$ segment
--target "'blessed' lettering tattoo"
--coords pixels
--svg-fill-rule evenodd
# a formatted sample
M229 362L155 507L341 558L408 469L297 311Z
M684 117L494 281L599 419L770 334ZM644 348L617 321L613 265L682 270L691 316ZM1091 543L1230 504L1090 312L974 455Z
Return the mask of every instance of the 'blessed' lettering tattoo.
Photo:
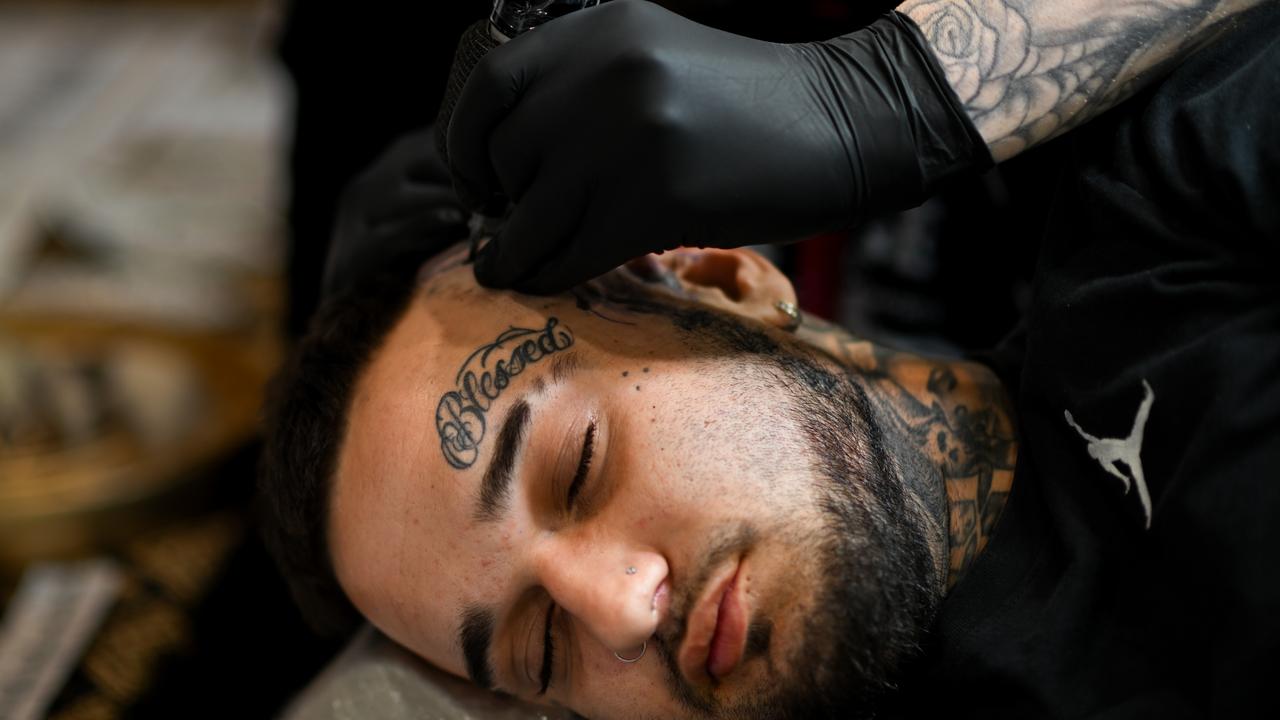
M477 459L486 428L486 413L514 378L531 365L574 344L574 337L569 328L560 325L558 317L550 317L541 330L512 327L500 334L494 341L475 350L463 363L455 379L456 389L445 393L440 400L436 414L436 425L445 459L455 469L469 468ZM496 354L500 357L491 366L489 360Z

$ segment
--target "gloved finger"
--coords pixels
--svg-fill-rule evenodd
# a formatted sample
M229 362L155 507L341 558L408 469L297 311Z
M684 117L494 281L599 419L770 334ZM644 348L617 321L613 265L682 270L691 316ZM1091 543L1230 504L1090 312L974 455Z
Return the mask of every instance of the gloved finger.
M390 254L399 250L420 249L424 259L469 236L469 231L466 222L441 223L438 214L434 212L415 218L407 218L401 222L388 227L389 232L378 234L379 246L374 254Z
M414 155L404 168L403 176L407 182L420 185L444 185L452 189L453 181L448 169L444 162L434 149L434 142L431 141L432 149L429 154Z
M547 255L540 266L516 282L512 287L521 292L537 295L551 295L564 292L587 280L597 277L636 257L661 248L654 241L660 231L658 223L651 218L633 217L627 222L617 222L618 218L624 217L622 208L593 204L569 240L558 245L554 254Z
M526 278L516 283L512 288L520 292L533 295L555 295L565 292L586 281L599 276L617 267L621 263L615 260L607 253L572 251L558 254L544 263Z
M433 127L401 136L385 149L348 184L347 194L384 195L393 192L397 186L404 184L432 184L452 186L452 178L443 160L436 149Z
M572 237L586 208L587 193L580 176L562 173L545 173L536 179L513 210L500 235L492 239L475 260L476 280L483 286L494 288L508 288L531 273Z
M323 275L322 294L327 297L374 274L391 262L401 262L407 257L417 257L423 260L468 237L466 223L441 224L438 219L430 214L425 214L415 219L409 219L395 226L392 232L374 233L362 236L350 236L332 244L327 258Z
M526 99L508 118L495 129L491 142L491 163L504 195L511 203L518 205L537 177L542 161L542 153L547 150L546 134L538 127L541 123L529 106L530 100Z
M490 143L494 130L520 101L525 92L528 79L537 76L537 50L543 45L536 39L537 33L527 33L491 51L476 65L461 92L449 124L447 142L449 164L460 199L470 208L495 214L503 191L490 159Z
M348 237L360 238L381 230L384 226L429 213L440 218L442 223L455 222L455 217L461 214L464 222L466 212L451 187L438 185L424 186L406 185L402 183L379 193L369 192L369 188L362 188L359 192L347 193L340 202L334 237L336 242L345 242ZM449 211L443 214L437 213L437 209Z
M435 217L440 224L466 223L465 209L451 187L436 185L402 186L393 194L381 199L378 205L369 209L365 216L364 228L380 233L387 226L424 216Z
M376 238L381 237L398 236L406 232L406 228L424 228L428 230L447 230L456 227L466 228L468 215L464 209L459 206L439 206L420 208L414 212L408 212L395 217L387 217L368 229L371 237Z
M434 141L430 141L431 149L428 153L413 156L403 169L403 177L406 183L417 185L438 185L447 187L453 191L453 179L447 166L434 148Z

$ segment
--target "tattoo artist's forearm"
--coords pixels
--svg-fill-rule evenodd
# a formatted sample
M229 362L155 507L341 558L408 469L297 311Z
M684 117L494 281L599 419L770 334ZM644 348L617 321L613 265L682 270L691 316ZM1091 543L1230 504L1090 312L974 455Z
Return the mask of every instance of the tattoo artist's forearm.
M1082 123L1129 97L1173 62L1214 37L1234 15L1265 0L909 0L897 8L916 22L944 69L950 83L998 162Z

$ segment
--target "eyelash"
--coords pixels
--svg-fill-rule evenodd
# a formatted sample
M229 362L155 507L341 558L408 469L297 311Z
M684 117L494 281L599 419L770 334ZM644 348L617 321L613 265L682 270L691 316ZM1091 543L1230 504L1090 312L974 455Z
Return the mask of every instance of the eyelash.
M568 488L566 495L566 508L572 512L577 497L589 471L593 456L594 443L596 432L596 425L593 420L588 426L584 438L580 462L573 479Z
M586 479L592 461L596 431L596 424L593 420L588 426L584 437L580 461L573 478L566 492L566 511L572 512L577 498ZM552 601L548 606L545 623L542 668L540 675L541 686L538 695L544 695L549 687L555 664L555 651L553 627L554 614L558 606Z
M540 696L545 694L550 685L552 673L554 666L555 651L554 647L553 618L557 606L553 602L548 605L545 623L543 656L540 677L540 690L536 693Z

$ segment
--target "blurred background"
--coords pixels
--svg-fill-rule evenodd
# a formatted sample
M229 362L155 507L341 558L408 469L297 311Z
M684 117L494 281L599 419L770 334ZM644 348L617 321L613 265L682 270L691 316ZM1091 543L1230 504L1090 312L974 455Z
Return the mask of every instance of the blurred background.
M257 542L249 517L261 389L282 355L290 83L274 57L284 6L276 1L244 0L235 2L67 3L0 3L0 609L0 717L266 716L328 657L329 647L305 634Z
M397 136L429 124L436 114L457 36L492 5L484 0L423 4L370 0L357 4L300 0L163 0L0 3L0 718L271 717L333 657L345 641L311 635L295 612L253 526L252 499L263 387L314 310L337 199L344 185ZM796 280L804 309L905 347L951 353L993 345L1017 319L1044 209L1035 198L1054 169L1051 150L1037 152L908 213L776 251L773 258ZM674 0L665 4L712 25L775 41L818 39L849 31L894 2Z

